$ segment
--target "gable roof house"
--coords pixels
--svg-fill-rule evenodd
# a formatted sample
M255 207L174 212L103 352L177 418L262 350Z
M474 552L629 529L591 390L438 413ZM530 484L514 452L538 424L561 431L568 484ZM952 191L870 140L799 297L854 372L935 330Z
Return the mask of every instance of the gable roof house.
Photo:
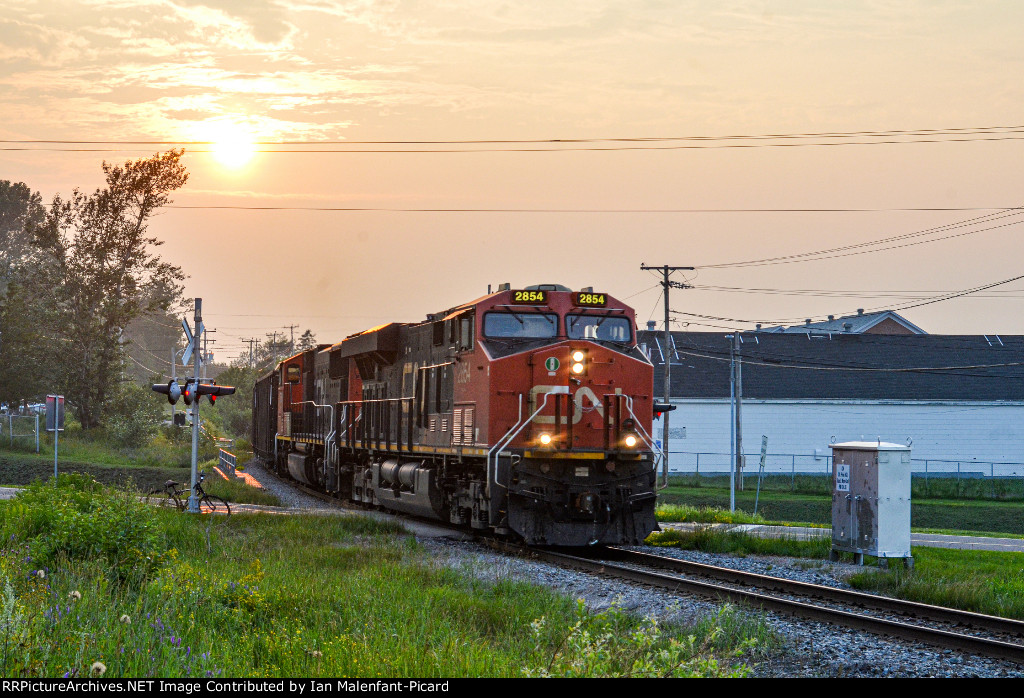
M803 325L785 327L781 326L763 329L758 325L758 331L776 333L838 333L899 335L928 333L894 311L889 310L867 313L862 309L858 309L857 314L839 317L829 315L827 321L815 322L808 318Z
M875 334L870 332L764 331L741 333L742 417L743 451L756 472L763 435L768 438L768 471L829 472L830 441L874 440L911 444L915 471L1024 475L1024 336L897 334ZM728 472L732 425L730 391L731 338L723 332L673 332L666 352L662 332L644 331L637 336L655 366L655 396L661 400L665 357L671 358L671 402L678 408L670 414L670 469ZM655 438L661 437L661 421L656 419Z

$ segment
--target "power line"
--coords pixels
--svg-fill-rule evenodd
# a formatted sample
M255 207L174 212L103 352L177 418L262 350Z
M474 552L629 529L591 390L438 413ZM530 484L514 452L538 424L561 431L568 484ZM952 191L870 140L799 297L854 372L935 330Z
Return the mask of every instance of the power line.
M424 148L408 149L390 148L384 149L302 148L254 148L250 152L268 154L421 154L520 153L610 152L615 151L667 151L682 150L826 147L862 145L881 145L1024 140L1024 134L993 137L947 138L918 138L911 140L895 140L816 142L750 143L741 143L706 145L648 145L592 147L508 148ZM0 151L17 152L98 152L121 153L149 153L145 150L125 148L70 148L48 147L0 147ZM216 149L190 149L187 153L216 153Z
M792 139L832 139L870 137L909 137L924 136L1014 133L1022 133L1024 125L1007 126L957 127L936 129L884 130L869 130L846 132L808 132L764 134L745 134L701 136L607 137L583 138L407 140L255 140L251 145L280 146L325 145L484 145L543 144L558 145L562 144L616 142L639 143L685 141L773 140ZM0 139L0 143L25 144L83 145L216 145L219 141L203 140L139 140L117 139L92 140L44 139Z
M892 310L904 310L954 299L1023 279L1024 275L1022 275L983 285L954 292L946 293L923 301L901 304L888 308L878 308L877 310L887 309ZM782 324L796 321L796 318L789 318L759 321L707 315L673 310L673 314L725 322L755 324L759 322L773 324Z
M1024 361L987 364L940 366L936 367L885 367L843 364L812 363L808 362L803 364L792 363L788 364L780 360L760 360L744 355L744 364L780 368L806 370L841 371L887 373L915 373L934 374L955 371L1024 366ZM692 351L676 348L679 354L723 362L730 361L728 351L717 352L712 350ZM989 375L973 374L973 377L997 378L1006 379L1005 375L993 376Z
M547 214L565 213L570 214L708 214L731 213L848 213L871 212L927 212L1012 211L1020 207L914 207L860 208L728 208L706 209L691 208L681 209L634 209L532 208L471 208L463 207L441 208L361 207L323 206L221 205L175 205L164 206L168 209L197 210L303 211L342 212L448 213L514 213Z
M734 268L780 264L830 259L902 248L965 236L1018 224L1020 220L925 240L874 249L865 249L894 242L932 235L973 225L991 222L1005 218L1019 216L1024 213L1024 209L1021 206L952 223L871 241L810 252L738 262L724 263L699 266L697 269Z
M849 298L892 298L912 300L919 300L945 294L949 292L931 291L865 291L829 289L791 289L719 286L715 285L692 285L694 291L709 291L729 293L747 293L761 295L783 295ZM1020 288L1002 291L997 291L990 295L974 295L973 298L1017 300L1024 299L1022 295L1010 295L1024 293Z

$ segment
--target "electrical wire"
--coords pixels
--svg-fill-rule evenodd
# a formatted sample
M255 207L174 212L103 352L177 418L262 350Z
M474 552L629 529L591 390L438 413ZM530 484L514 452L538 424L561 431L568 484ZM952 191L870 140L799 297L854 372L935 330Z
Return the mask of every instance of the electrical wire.
M878 208L780 208L654 209L510 208L468 208L464 207L440 208L364 207L320 206L234 205L199 205L171 204L162 208L185 210L224 210L279 211L346 212L423 213L472 213L543 214L709 214L736 213L851 213L874 212L930 212L1011 211L1020 207L900 207ZM732 265L705 265L705 268Z
M916 242L873 249L863 249L909 239L933 235L978 224L991 222L1024 214L1024 207L1017 206L994 213L948 224L865 242L810 252L738 262L724 263L698 266L699 269L737 268L829 259L896 249L961 237L1018 224L1021 220L989 227L971 230L951 235Z
M968 365L956 365L932 367L925 366L905 367L885 367L858 365L816 363L785 363L781 360L775 361L764 360L764 357L753 358L744 354L741 361L745 365L754 365L778 368L809 370L864 372L881 373L918 373L927 374L1007 367L1024 366L1024 361ZM732 361L728 351L717 352L709 350L704 352L687 350L676 346L677 353L689 356L723 362ZM990 375L974 374L973 377L1007 379L1007 375Z
M896 305L886 310L904 310L923 306L954 299L1023 279L1024 274L999 281L959 291L947 293L922 301ZM760 322L764 324L783 324L796 321L794 318L788 318L760 321L707 315L673 310L672 313L684 316L726 322L753 324Z
M1024 129L1024 125L1008 126L962 127L936 129L797 133L775 134L710 136L635 137L609 137L564 139L560 138L538 139L474 139L452 140L370 140L356 141L352 140L322 141L303 140L283 141L255 141L253 145L353 144L485 144L589 142L698 140L717 140L840 137L913 135L929 135L971 132L1013 131ZM0 143L107 144L172 145L214 145L218 141L182 140L131 140L123 139L89 140L0 139Z
M985 136L1005 136L1024 132L1024 125L1009 126L959 127L954 128L899 130L761 134L753 135L743 134L708 136L608 137L590 138L498 139L408 140L262 140L252 142L253 146L387 145L391 146L430 145L535 145L562 146L566 144L618 143L700 142L827 139L831 140L857 138L927 138L932 140L900 141L885 141L891 143L918 142L935 142L951 140L976 140L959 138L966 135ZM117 139L95 140L45 139L0 139L0 143L31 145L148 145L209 146L216 145L218 141L198 140L137 140ZM788 143L784 144L761 144L724 147L773 147L777 145L838 145L847 143ZM318 151L314 150L298 151L273 150L259 152L382 152L378 151ZM475 152L471 151L405 151L392 150L383 152ZM938 136L948 136L952 138L939 140ZM628 148L599 148L603 150ZM878 141L869 141L857 144L873 143ZM679 146L684 147L709 147L705 146Z

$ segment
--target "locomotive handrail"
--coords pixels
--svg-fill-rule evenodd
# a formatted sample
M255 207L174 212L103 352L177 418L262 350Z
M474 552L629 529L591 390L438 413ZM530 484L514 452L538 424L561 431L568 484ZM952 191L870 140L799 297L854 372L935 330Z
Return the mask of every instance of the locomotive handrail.
M548 392L544 393L544 398L537 410L527 419L515 425L488 451L487 458L488 478L486 492L490 498L491 466L491 454L494 453L494 481L496 485L508 488L497 481L497 463L504 448L529 424L537 417L544 408L550 395L569 394L569 386L559 386Z
M653 438L647 433L642 424L635 414L632 407L632 398L625 394L627 409L635 425L638 429L638 432L646 444L662 459L665 457L663 449L657 447L653 442ZM654 466L657 468L657 461Z
M358 413L352 423L352 427L361 421L364 415L363 407L367 404L393 404L414 401L415 397L399 397L395 398L375 398L359 400L340 401L336 404L346 407L350 405L359 407ZM376 434L376 439L369 439L364 435L358 435L359 447L365 448L367 440L374 440L378 449L380 448L380 435ZM346 429L345 444L347 448L354 448L357 435L352 434L350 439ZM390 436L385 436L387 448L390 448ZM401 451L401 434L399 434L398 446ZM407 447L411 450L411 424L410 427L410 442ZM371 423L374 415L370 414ZM399 420L403 419L400 412Z
M305 400L294 404L310 404L316 409L326 408L330 409L330 418L331 430L325 438L324 446L325 448L325 456L327 463L325 463L325 469L331 458L331 441L335 433L333 428L334 424L334 406L330 404L319 404L312 400Z

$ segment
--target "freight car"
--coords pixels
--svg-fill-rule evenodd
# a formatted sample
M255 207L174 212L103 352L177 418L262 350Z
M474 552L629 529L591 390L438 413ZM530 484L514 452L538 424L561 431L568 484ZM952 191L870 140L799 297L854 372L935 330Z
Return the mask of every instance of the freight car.
M636 343L634 310L607 294L549 284L514 290L504 283L497 292L409 324L391 323L286 358L255 384L253 412L253 438L256 455L280 474L343 499L519 537L531 544L570 546L638 543L658 527L655 518L656 448L650 436L653 408L653 365Z

